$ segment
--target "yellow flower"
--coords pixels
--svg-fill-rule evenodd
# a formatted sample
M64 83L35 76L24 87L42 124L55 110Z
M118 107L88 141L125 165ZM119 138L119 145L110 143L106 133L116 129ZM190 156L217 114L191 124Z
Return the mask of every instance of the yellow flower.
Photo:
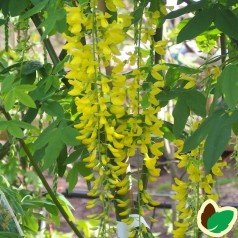
M107 27L106 30L104 37L105 41L108 42L109 46L111 44L117 45L116 44L123 42L125 38L125 33L123 31L123 26L118 24L115 21Z
M179 216L179 219L185 219L192 216L192 210L187 208L186 209L185 208Z
M189 89L195 86L196 82L196 79L190 76L184 75L186 74L181 74L180 78L183 80L188 81L184 87L185 89Z
M158 220L152 217L148 217L149 221L150 219L150 222L154 223L159 221Z
M100 48L105 56L106 57L110 57L110 56L112 52L107 42L103 40L98 43L99 50Z
M164 143L162 142L157 142L153 144L149 147L152 154L156 156L160 156L164 153L159 149L164 146Z
M152 42L151 36L152 37L155 33L155 29L151 28L147 28L149 29L143 29L142 32L142 41L143 43L147 43L147 41Z
M187 166L189 162L189 157L186 155L182 155L180 156L180 155L175 157L178 159L180 159L180 161L177 166L179 167L177 168L182 168Z
M131 208L129 208L124 211L119 213L120 216L126 216L130 214L131 210Z
M123 27L129 27L131 25L132 19L133 17L127 14L119 14L118 17L118 23L122 23L123 25Z
M193 182L194 183L198 183L200 180L200 174L199 167L197 167L192 164L190 165L189 166L187 170L188 175L189 173L189 180Z
M100 20L100 24L103 28L107 28L109 25L108 21L106 20L112 16L110 14L106 12L105 14L100 13L100 15L97 15L97 19Z
M182 211L186 205L187 204L187 200L185 199L181 199L183 200L179 200L178 205L177 203L176 208L178 211Z
M212 76L213 74L213 79L216 80L221 73L221 71L219 67L217 66L216 66L211 70Z
M94 176L94 174L90 174L90 175L84 177L85 180L91 180Z
M124 89L120 88L122 89L115 90L115 88L112 92L111 90L111 100L113 105L118 106L122 106L124 103L126 98L126 94Z
M204 181L200 183L200 187L203 188L206 194L211 194L212 192L212 188L209 183L208 183Z
M129 200L123 201L121 200L117 205L117 206L122 208L128 206Z
M180 223L175 221L174 224L177 228L178 229L173 230L172 233L174 238L179 238L186 237L186 232L188 228L189 224L186 222Z
M107 0L105 1L106 5L107 9L108 9L113 12L117 11L117 9L113 1L114 0Z
M213 201L218 201L219 196L217 195L219 194L210 194L212 195L208 195L207 198L210 199L215 200Z
M145 164L148 170L152 170L156 168L155 167L157 159L156 157L152 158L149 157L148 154L147 155L146 153L144 158Z
M160 40L162 41L155 42L154 48L157 54L162 55L166 54L165 53L164 46L166 46L168 43L168 41L166 40Z
M217 176L222 176L223 174L221 170L221 168L226 166L226 162L224 161L222 162L217 162L212 168L212 173Z

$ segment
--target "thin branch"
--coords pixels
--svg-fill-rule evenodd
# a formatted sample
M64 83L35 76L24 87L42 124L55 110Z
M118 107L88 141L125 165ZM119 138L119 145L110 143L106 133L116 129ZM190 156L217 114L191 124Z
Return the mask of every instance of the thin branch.
M68 224L79 238L83 238L82 234L80 232L77 228L75 224L71 221L68 215L58 200L56 196L50 187L44 176L41 171L41 170L33 157L29 149L22 138L17 140L19 141L21 146L26 154L28 158L36 173L40 179L51 198L58 209ZM0 110L9 122L10 121L12 120L11 115L7 112L6 112L4 108L1 107Z
M223 32L220 37L221 52L222 59L221 57L222 64L225 63L227 53L226 50L226 40L225 35Z
M54 66L58 64L59 63L59 59L53 47L49 38L44 38L46 39L43 39L44 44L54 65ZM32 15L31 18L41 37L43 34L43 32L41 28L39 28L39 27L41 23L41 21L38 15L39 14L34 14L36 15Z
M160 41L162 40L163 34L163 24L162 26L156 29L156 34L154 36L154 40L155 42ZM159 54L155 52L154 59L155 64L158 64L161 59L161 55L159 55Z
M55 51L49 38L45 38L44 40L43 38L43 42L50 57L55 67L58 63L59 63L61 58L63 58L65 54L64 50L63 53L62 51L59 57L57 55ZM41 37L43 34L43 32L41 28L39 28L39 27L41 23L41 19L40 19L38 14L34 14L36 15L31 16L31 18L34 24L40 35ZM62 78L62 81L68 89L70 86L70 85L67 78ZM60 57L60 59L58 58Z

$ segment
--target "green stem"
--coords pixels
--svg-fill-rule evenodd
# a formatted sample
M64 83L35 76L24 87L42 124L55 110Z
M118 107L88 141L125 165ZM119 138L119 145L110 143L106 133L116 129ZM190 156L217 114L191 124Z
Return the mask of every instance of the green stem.
M156 29L156 34L154 36L154 41L161 41L163 36L163 24L162 26ZM155 52L154 59L155 64L158 64L161 59L161 55L160 55Z
M83 238L82 234L80 232L77 228L75 224L71 221L68 215L58 200L56 196L50 187L44 176L41 171L38 165L32 155L29 149L25 143L24 140L19 138L18 141L19 141L21 146L26 154L36 173L40 179L45 188L50 196L52 200L64 218L68 224L79 238ZM7 112L6 112L4 108L0 108L7 120L10 121L12 120L11 115Z
M5 51L8 52L9 50L9 22L10 18L8 14L5 18Z
M199 230L197 224L197 218L196 220L199 208L199 182L196 186L196 198L195 211L194 226L194 237L197 238L199 237Z
M224 64L226 59L226 53L227 55L226 50L226 40L225 35L223 32L220 37L221 52L222 59L221 57L222 64Z

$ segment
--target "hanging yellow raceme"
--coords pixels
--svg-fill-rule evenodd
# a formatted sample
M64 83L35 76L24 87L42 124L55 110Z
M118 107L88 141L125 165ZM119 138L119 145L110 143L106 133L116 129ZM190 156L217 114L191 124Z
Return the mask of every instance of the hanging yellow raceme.
M212 169L212 173L206 175L203 163L201 156L203 152L203 146L204 142L198 147L187 154L181 154L183 146L183 140L175 140L174 142L178 149L175 153L175 158L179 159L178 168L184 168L188 176L187 181L183 181L177 178L174 179L175 184L172 185L172 190L176 193L171 198L177 201L176 208L178 221L174 223L173 237L176 238L184 237L196 227L196 223L197 215L199 209L203 202L208 199L218 200L218 194L214 192L213 186L215 182L214 176L222 176L221 168L227 164L224 162L219 162L214 165Z
M146 63L147 58L136 51L127 53L128 59L123 61L120 56L123 45L131 38L126 34L127 28L131 25L133 18L129 14L124 2L120 0L106 0L106 7L112 12L117 12L118 16L116 20L109 13L101 11L96 4L95 0L91 0L89 10L88 6L79 4L75 7L66 7L70 35L64 35L67 42L64 48L72 56L70 62L64 64L69 70L66 76L73 87L69 94L75 97L75 102L79 116L79 123L75 125L79 132L77 139L87 147L88 156L82 160L93 173L84 179L94 182L89 195L98 196L103 205L103 213L98 215L98 218L108 216L112 203L116 204L120 209L119 215L122 221L131 222L129 215L132 211L130 198L126 196L132 185L130 171L130 161L135 159L135 153L138 149L144 158L143 163L146 169L146 175L150 181L156 181L161 169L156 168L156 162L162 154L163 141L154 138L159 138L163 135L161 128L163 124L157 115L160 110L159 103L156 96L164 85L164 80L162 72L167 67L159 64L151 66L151 70L146 71L142 68ZM140 215L144 215L143 206L149 209L160 204L153 200L143 185L142 179L138 181L138 191L141 195L141 206L137 208ZM156 43L156 52L163 56L166 40ZM145 92L143 86L149 73L155 78L154 82L148 83L149 87ZM156 21L160 16L159 11L150 15L153 20L148 22L155 29ZM146 92L148 96L148 106L142 106L142 100ZM87 207L92 209L96 204L96 200L90 201ZM125 73L125 65L132 68L131 74ZM151 41L155 31L146 38L143 42Z

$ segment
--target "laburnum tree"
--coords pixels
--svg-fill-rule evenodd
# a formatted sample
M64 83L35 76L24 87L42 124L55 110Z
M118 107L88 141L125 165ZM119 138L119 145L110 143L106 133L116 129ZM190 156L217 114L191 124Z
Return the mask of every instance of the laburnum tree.
M114 235L121 238L134 237L155 237L147 222L161 223L148 214L160 203L148 192L148 184L159 184L160 170L159 166L161 155L166 157L171 173L173 199L175 203L173 213L173 230L170 235L176 238L201 236L197 223L197 214L203 202L208 199L218 200L218 195L214 189L217 176L222 176L222 168L226 166L226 162L221 160L221 155L232 142L232 151L236 149L236 141L238 116L237 105L238 99L236 78L238 71L237 60L238 25L237 2L233 0L202 1L178 1L171 6L169 2L161 0L136 0L132 1L114 0L43 0L6 0L0 2L1 16L0 21L4 34L5 46L1 49L0 70L1 91L0 96L0 129L8 140L0 147L1 169L4 179L0 181L1 189L6 195L14 209L27 238L36 235L39 229L37 219L45 219L37 213L39 208L45 208L51 221L59 225L59 218L61 213L77 237L110 237ZM96 221L94 229L80 231L82 225L74 219L67 201L57 190L57 177L65 177L69 185L68 190L72 191L77 184L79 175L84 178L88 186L88 196L94 197L87 203L87 208L102 207L101 213L88 215L89 220ZM28 187L36 184L35 171L48 195L42 197L40 186L34 191ZM47 169L53 178L53 186L49 185L44 176Z

